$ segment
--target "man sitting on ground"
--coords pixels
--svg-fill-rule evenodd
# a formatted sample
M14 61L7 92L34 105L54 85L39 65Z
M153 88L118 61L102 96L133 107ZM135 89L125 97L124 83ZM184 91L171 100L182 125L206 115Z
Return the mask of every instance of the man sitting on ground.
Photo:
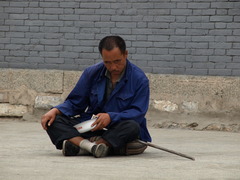
M103 61L85 69L82 75L74 88L63 103L54 107L42 117L41 123L43 128L46 130L52 142L58 149L62 149L63 155L68 156L72 156L82 154L89 153L96 157L103 157L109 154L110 149L115 155L121 149L126 147L129 143L137 139L145 141L152 141L147 128L145 116L148 109L149 99L149 82L143 71L133 64L127 59L128 55L126 48L125 42L120 36L107 36L100 41L99 46L99 51L102 57ZM97 115L97 120L91 126L97 125L91 131L83 133L79 133L73 126L79 123L91 119L93 115ZM92 142L90 139L96 136L100 136ZM139 154L144 151L145 147L142 151L138 151ZM125 151L124 154L132 154Z

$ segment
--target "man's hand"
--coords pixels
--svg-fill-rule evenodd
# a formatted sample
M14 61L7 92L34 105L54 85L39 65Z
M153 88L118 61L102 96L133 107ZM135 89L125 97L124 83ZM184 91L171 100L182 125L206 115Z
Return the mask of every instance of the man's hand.
M51 126L51 125L55 119L57 114L61 114L61 112L56 108L51 109L49 112L48 112L42 116L41 120L41 124L44 130L47 130L47 126Z
M109 114L107 113L100 113L96 115L98 117L96 121L92 124L92 126L96 125L97 126L93 129L92 130L92 131L101 130L109 125L107 124L110 124L111 120Z

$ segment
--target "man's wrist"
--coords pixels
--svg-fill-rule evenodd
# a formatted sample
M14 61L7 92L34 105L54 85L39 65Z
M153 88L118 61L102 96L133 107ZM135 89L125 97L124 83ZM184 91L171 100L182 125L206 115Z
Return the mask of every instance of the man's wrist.
M56 108L51 109L54 110L57 115L58 115L62 114L60 110Z

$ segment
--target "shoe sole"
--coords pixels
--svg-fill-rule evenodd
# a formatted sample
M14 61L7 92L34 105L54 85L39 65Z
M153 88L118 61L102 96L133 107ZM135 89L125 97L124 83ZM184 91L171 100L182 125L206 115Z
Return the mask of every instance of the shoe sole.
M105 157L107 155L108 147L104 144L98 144L93 154L96 158Z
M64 140L63 143L62 147L63 145L62 153L65 157L66 155L66 149L65 148L67 140Z

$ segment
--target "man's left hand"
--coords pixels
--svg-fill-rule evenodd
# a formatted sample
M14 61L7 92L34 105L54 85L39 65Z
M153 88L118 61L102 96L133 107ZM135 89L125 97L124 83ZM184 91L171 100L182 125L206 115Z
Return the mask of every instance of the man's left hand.
M97 126L93 129L92 130L92 131L101 130L109 125L107 124L110 124L111 120L111 119L108 113L100 113L95 116L97 116L97 120L92 124L92 126L96 125Z

